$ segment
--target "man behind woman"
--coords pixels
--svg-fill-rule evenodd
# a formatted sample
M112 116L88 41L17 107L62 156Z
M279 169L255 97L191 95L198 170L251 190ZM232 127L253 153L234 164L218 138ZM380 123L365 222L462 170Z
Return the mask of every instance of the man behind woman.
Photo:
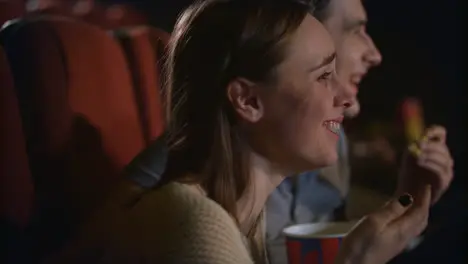
M286 176L331 165L337 161L337 145L344 111L353 105L352 95L342 88L335 71L336 52L330 35L320 23L309 14L310 4L291 1L247 1L212 0L193 5L182 15L174 30L167 65L167 93L169 129L169 152L167 168L160 183L154 188L145 191L126 184L120 191L118 199L111 199L84 228L82 233L55 261L59 263L224 263L266 263L263 209L268 196ZM401 251L409 241L425 228L430 204L431 189L425 185L412 192L390 201L385 207L370 215L357 226L343 242L337 263L382 264Z

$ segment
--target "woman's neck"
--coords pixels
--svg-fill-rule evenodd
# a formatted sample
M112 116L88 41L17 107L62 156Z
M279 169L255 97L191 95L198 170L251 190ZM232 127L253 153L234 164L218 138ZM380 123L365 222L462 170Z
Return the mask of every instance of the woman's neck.
M241 198L237 203L237 215L240 225L241 232L245 235L247 235L255 224L264 207L269 195L272 193L283 180L286 175L285 173L281 173L281 171L263 157L255 153L251 153L250 161L251 167L250 169L252 182Z

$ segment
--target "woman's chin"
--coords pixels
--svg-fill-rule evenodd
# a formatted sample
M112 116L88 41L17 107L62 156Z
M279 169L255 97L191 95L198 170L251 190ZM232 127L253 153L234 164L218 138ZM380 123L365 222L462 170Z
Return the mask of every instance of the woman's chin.
M316 160L315 162L311 162L311 169L308 170L315 170L320 169L331 166L337 163L338 161L338 155L336 151L334 151L324 155L320 156L320 159Z
M327 158L324 162L324 163L323 167L328 167L334 165L338 162L339 157L338 156L338 152L337 154L336 150L326 157Z
M304 159L304 161L301 165L296 167L294 171L298 173L317 170L320 169L331 166L337 163L338 161L338 156L336 152L335 150L335 152L320 156L318 158L316 157L308 159Z

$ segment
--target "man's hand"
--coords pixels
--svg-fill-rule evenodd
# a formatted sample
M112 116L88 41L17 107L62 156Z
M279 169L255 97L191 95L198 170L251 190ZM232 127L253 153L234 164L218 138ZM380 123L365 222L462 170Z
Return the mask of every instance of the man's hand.
M446 129L440 126L434 126L426 130L424 137L421 141L410 147L409 152L405 155L402 168L399 179L397 192L402 193L407 192L411 193L425 185L430 184L432 188L432 196L431 200L432 204L438 201L448 188L453 178L453 160L446 144Z

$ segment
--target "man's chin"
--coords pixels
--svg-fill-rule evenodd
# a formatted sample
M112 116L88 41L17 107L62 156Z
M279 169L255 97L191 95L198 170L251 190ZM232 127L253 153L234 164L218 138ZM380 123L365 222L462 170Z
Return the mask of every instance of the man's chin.
M360 112L360 105L358 101L357 100L354 104L345 110L344 113L345 118L353 118L357 117Z

